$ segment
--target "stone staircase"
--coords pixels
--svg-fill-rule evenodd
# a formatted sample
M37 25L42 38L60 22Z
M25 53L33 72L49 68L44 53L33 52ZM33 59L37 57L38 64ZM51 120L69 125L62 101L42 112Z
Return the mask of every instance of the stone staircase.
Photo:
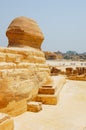
M52 105L56 105L58 101L59 95L60 92L65 82L65 78L61 76L52 76L52 83L51 84L43 85L43 86L39 88L38 94L35 99L35 101L42 102L44 104Z

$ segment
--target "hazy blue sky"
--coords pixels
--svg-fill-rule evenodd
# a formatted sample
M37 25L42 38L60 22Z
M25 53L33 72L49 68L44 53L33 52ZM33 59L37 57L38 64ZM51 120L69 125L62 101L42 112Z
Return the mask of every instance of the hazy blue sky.
M82 52L86 52L86 0L0 0L0 46L7 46L8 43L6 35L5 36L6 30L12 20L16 17L21 16L25 16L33 19L36 20L40 27L44 35L45 39L42 44L42 48L43 50L56 51L60 51L65 52L68 50L74 50L80 53Z

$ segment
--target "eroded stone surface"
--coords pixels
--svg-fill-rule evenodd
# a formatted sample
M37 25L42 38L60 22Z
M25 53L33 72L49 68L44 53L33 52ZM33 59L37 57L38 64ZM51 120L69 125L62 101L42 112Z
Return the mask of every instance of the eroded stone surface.
M3 113L0 113L0 130L14 130L14 124L13 120L10 116Z
M41 48L41 44L44 39L44 37L37 23L33 20L29 18L23 17L24 16L16 18L11 22L11 23L8 28L6 34L9 40L9 46L30 46L35 48L39 48L39 49Z
M49 73L49 69L47 65L45 63L45 58L43 52L42 52L39 50L29 47L27 48L29 49L21 48L15 48L11 47L13 48L0 48L2 59L5 59L1 61L0 62L0 107L1 109L7 106L9 102L14 100L17 101L18 101L24 98L30 100L37 95L38 91L38 88L43 84L49 81L50 79Z
M50 75L50 71L48 65L46 65L46 62L44 54L40 49L41 48L41 44L44 38L42 33L39 28L36 22L30 19L24 17L20 17L15 19L14 19L8 28L6 34L8 38L9 43L8 47L3 47L5 48L0 47L0 111L3 112L9 113L11 115L18 115L19 113L23 113L26 109L26 105L25 105L27 100L31 100L37 95L39 87L46 83L51 81ZM20 104L19 106L18 108L18 104ZM12 107L16 107L16 109L14 108ZM23 106L22 104L23 101Z
M52 82L50 86L49 84L49 87L44 87L43 85L43 88L45 88L40 90L39 88L39 92L35 99L35 100L44 103L42 104L56 105L58 101L59 95L60 92L62 88L66 81L64 77L62 76L58 76L58 78L54 76L52 76ZM51 86L53 86L53 90L52 87ZM48 84L46 85L48 86Z
M27 111L36 112L40 112L38 111L42 110L42 103L41 102L37 102L31 101L27 103Z

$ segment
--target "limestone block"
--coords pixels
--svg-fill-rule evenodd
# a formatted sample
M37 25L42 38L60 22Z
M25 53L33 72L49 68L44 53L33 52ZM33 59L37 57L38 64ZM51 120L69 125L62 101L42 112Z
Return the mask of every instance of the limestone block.
M55 94L55 88L53 87L40 87L38 93L41 94Z
M39 66L37 62L37 64L26 62L21 62L17 64L16 67L17 68L22 69L20 68L24 69L25 68L30 69L31 67L36 69L35 70L35 71L40 72L48 72L46 73L50 74L50 70L47 65L46 67L46 64L39 64Z
M5 62L6 60L6 54L5 53L1 53L0 51L0 62Z
M0 47L0 53L7 54L7 53L12 54L18 54L26 56L30 55L34 56L41 57L45 58L45 56L43 52L38 49L28 46L29 47L22 47L24 48L16 47Z
M42 57L32 56L34 55L31 56L30 54L27 58L23 58L22 61L23 62L36 63L40 63L38 64L42 63L41 64L45 63L45 59Z
M32 63L40 63L38 64L42 63L40 64L45 63L45 59L43 57L39 57L36 56L32 57Z
M17 116L27 111L27 100L25 99L24 99L17 101L12 101L8 103L10 104L7 104L7 106L1 109L0 108L0 112L3 112L12 116Z
M77 80L86 81L86 76L84 75L72 75L74 76L69 76L68 79L73 80Z
M5 52L1 53L0 54L1 58L0 61L3 62L11 62L19 64L17 63L21 62L26 62L30 63L43 64L44 66L45 62L45 58L43 52L42 52L39 50L29 47L27 48L29 49L21 48L22 49L18 48L3 48L3 51Z
M50 69L48 68L39 68L39 71L42 72L44 71L50 74Z
M40 63L44 64L45 62L45 60L44 53L39 50L29 47L27 48L23 48L19 49L21 48L18 48L14 47L16 48L12 47L8 47L10 48L5 48L4 50L7 56L7 62L10 60L12 62L16 61L14 60L19 58L21 59L19 60L23 62L36 63ZM14 57L16 59L13 60ZM13 55L14 54L16 55Z
M52 67L51 70L51 74L53 75L57 75L62 71L56 67Z
M52 88L53 87L52 84L47 84L49 85L43 85L42 88Z
M0 65L0 69L15 69L16 65L17 64L13 63L1 62Z
M3 113L0 113L0 130L14 130L14 124L13 120L10 116Z
M48 68L49 69L48 65L46 63L44 64L40 64L36 63L36 65L35 63L36 67L43 68Z
M18 54L14 54L6 53L6 62L10 62L17 63L21 62L23 58L23 56Z
M6 47L0 47L0 52L3 53L5 52L4 48Z
M52 76L52 79L53 80L51 85L46 84L46 85L43 85L42 89L43 88L41 91L41 94L38 94L37 97L34 99L35 101L42 102L43 104L56 105L58 101L58 98L59 98L59 94L65 82L65 78L63 76L58 76L58 77ZM54 88L53 92L52 92L52 88ZM47 90L49 90L49 93L48 92ZM44 89L47 88L47 90ZM53 87L51 87L52 85ZM51 94L51 92L53 93ZM40 91L40 90L39 90ZM49 94L50 93L50 94Z
M16 57L15 56L15 55L9 53L7 54L6 55L6 62L14 62Z
M49 70L48 66L45 65L45 57L44 53L39 49L41 49L41 45L44 38L44 37L39 27L35 21L24 17L21 17L14 19L8 28L6 34L8 38L9 43L8 47L0 48L0 55L1 59L0 64L0 109L2 112L6 112L10 114L11 115L17 115L24 112L26 109L26 105L23 104L25 103L19 103L24 99L29 101L31 100L37 96L39 87L48 82L50 82L51 79L49 75L50 70ZM14 108L12 107L15 106ZM3 52L3 56L2 54Z
M76 67L77 72L78 70L78 75L80 75L85 73L85 69L86 69L85 67Z
M40 86L50 80L49 74L48 74L47 70L49 70L47 66L44 63L44 53L39 50L29 47L27 48L29 49L23 48L0 48L1 49L1 53L3 53L4 58L6 59L4 60L8 62L2 62L1 60L0 67L0 102L0 109L3 109L7 107L10 102L15 101L17 102L23 99L31 100L33 98L37 95L39 86ZM33 58L31 59L36 58L36 61L32 62L27 62L29 56L27 55L33 56L31 57ZM18 115L19 111L18 112L16 108L15 112L13 110L13 113L17 113ZM24 60L25 58L26 62L23 62L23 58ZM10 114L10 109L8 106L9 109L8 110ZM22 112L22 108L20 108L21 113ZM25 107L24 106L23 110L24 108L24 112L25 111ZM19 60L16 59L18 58ZM42 61L43 58L43 63ZM41 72L40 70L41 67ZM22 62L20 62L21 60ZM17 106L16 107L17 109ZM12 107L11 108L12 110ZM12 112L11 113L12 115Z
M34 48L39 48L39 49L41 48L41 44L44 39L44 37L39 27L35 21L31 19L24 17L19 17L17 18L16 18L12 21L7 30L6 34L8 38L9 42L9 46L21 46L19 47L24 46L30 46Z
M9 114L9 115L13 116L17 116L27 111L27 100L25 99L23 99L21 100L13 102L16 104L14 104L15 108L11 109L11 110L10 112L8 108L7 114L8 112ZM13 107L12 105L11 108Z
M41 102L37 102L31 101L27 103L27 111L36 112L40 112L38 111L42 110L42 103Z
M28 69L32 67L35 68L36 68L36 67L34 63L25 62L21 62L17 64L16 67L17 68L21 69L22 67L23 69L26 68Z
M78 73L78 72L75 68L73 71L73 74L77 75Z
M52 95L42 94L38 94L35 100L39 102L43 102L41 103L51 105L56 105L57 103L57 96L56 95Z
M20 68L16 69L17 68L13 69L8 69L0 70L0 89L1 87L0 92L0 109L4 108L5 107L10 103L8 102L12 102L13 100L18 101L22 100L23 99L31 100L32 99L38 94L38 90L41 85L42 87L42 84L46 83L49 78L49 76L47 72L40 72L36 69L35 68L35 67L30 66L29 69L25 68L19 69Z
M73 68L66 68L66 74L69 75L73 73Z

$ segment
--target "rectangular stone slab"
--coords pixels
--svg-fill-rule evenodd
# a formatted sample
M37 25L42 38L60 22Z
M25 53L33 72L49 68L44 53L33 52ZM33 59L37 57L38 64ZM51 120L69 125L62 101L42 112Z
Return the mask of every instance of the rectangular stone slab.
M55 88L54 87L50 88L51 87L40 87L38 93L41 94L55 94Z
M36 101L41 102L44 104L52 105L56 105L57 103L57 96L56 95L52 95L42 94L38 94L36 98Z
M27 105L27 111L36 112L40 112L38 111L42 110L42 103L41 102L37 102L31 101L32 102L28 102Z

